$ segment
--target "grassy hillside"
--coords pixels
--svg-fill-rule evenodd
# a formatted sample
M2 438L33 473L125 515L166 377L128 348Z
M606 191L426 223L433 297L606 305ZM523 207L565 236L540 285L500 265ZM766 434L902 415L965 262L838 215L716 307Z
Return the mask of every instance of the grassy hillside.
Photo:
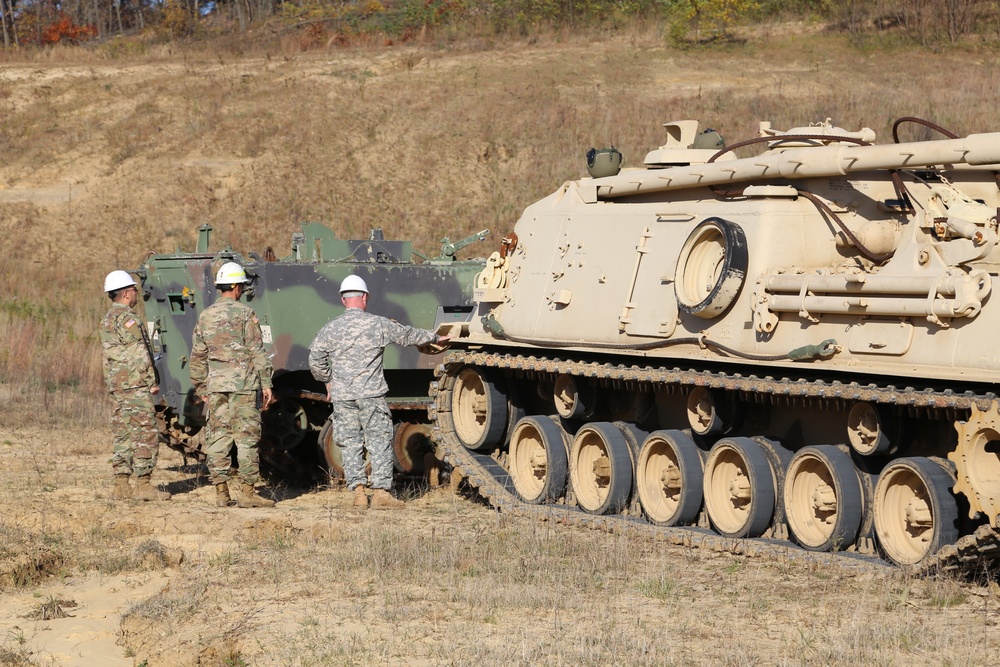
M600 37L563 34L487 46L478 41L444 46L330 47L302 54L295 48L253 57L213 49L179 52L169 45L153 48L140 57L111 60L97 52L61 48L33 54L27 62L8 56L0 71L0 215L4 254L0 269L0 379L29 394L67 387L101 391L95 324L106 305L100 280L111 268L137 268L146 252L193 248L197 225L212 223L218 243L246 252L272 246L279 255L288 254L290 236L303 220L327 221L342 237L364 236L374 225L428 253L445 234L455 239L488 226L497 240L512 227L522 207L585 172L584 153L592 146L617 145L631 166L663 141L662 122L695 117L733 141L754 135L758 119L784 129L830 118L848 130L870 125L887 142L892 119L906 114L929 118L960 134L991 130L998 75L991 56L969 50L932 54L913 47L872 52L855 48L848 38L810 32L803 26L778 39L704 49L677 49L667 46L659 29Z

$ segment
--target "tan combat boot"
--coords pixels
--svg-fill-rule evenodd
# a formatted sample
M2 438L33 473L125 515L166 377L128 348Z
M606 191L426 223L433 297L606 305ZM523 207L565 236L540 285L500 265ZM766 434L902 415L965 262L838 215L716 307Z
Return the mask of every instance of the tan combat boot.
M406 506L404 502L393 497L388 491L380 489L376 489L372 495L371 506L374 509L402 509Z
M355 486L354 493L353 506L358 509L368 509L369 504L366 489L363 485Z
M228 484L224 482L215 484L216 494L216 507L227 507L232 499L230 495Z
M260 508L273 507L275 503L271 500L259 496L255 491L253 484L241 483L241 495L237 503L238 507L243 508Z
M132 490L129 484L129 474L115 474L114 486L112 492L112 498L115 500L126 500L132 498Z
M147 501L168 500L171 498L171 494L159 490L151 484L151 480L149 476L137 477L133 498L137 500Z

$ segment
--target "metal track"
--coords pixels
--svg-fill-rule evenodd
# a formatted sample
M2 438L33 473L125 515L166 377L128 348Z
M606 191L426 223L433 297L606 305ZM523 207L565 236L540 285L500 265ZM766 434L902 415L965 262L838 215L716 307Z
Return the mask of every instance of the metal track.
M466 365L507 370L570 374L610 381L651 386L680 385L739 391L779 398L811 398L875 402L904 406L939 409L971 409L974 404L985 410L997 397L993 394L959 393L949 390L917 389L833 381L747 376L717 372L619 365L596 362L574 361L488 352L451 351L435 371L436 380L431 387L432 406L428 412L433 425L432 438L443 448L447 461L470 486L499 511L543 521L586 527L611 533L628 533L653 536L673 544L699 547L727 553L813 559L850 566L885 563L879 559L850 552L820 553L803 550L787 540L726 538L699 527L658 527L632 516L616 515L596 516L566 505L534 505L523 502L516 495L508 472L490 455L468 450L455 434L451 411L451 393L455 378L449 371ZM917 573L929 575L944 571L973 572L1000 558L1000 534L987 524L933 555L914 568Z

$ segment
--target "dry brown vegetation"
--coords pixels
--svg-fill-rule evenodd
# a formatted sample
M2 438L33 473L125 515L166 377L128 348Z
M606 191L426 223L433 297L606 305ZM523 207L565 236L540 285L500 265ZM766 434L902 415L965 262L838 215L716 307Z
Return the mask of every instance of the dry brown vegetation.
M754 558L669 545L642 537L604 534L499 515L447 490L410 489L408 510L400 514L350 510L350 494L339 490L282 490L278 509L241 511L211 506L211 487L171 451L162 457L160 480L178 495L168 504L116 502L107 497L104 429L75 429L71 435L57 435L32 425L7 425L0 429L0 490L8 514L0 524L3 540L0 580L0 664L89 665L574 665L978 665L990 663L1000 645L995 632L1000 612L1000 590L945 578L914 580L901 571L865 563L830 564L777 548L771 556ZM67 616L43 616L57 607Z
M696 117L734 140L752 135L760 118L786 128L831 118L848 129L870 124L886 141L891 120L904 114L928 117L960 134L988 129L999 76L990 55L968 52L929 53L911 50L861 54L837 38L800 34L782 42L728 50L678 51L664 47L661 34L632 33L620 39L598 41L575 37L509 44L488 50L465 47L330 51L322 54L276 53L240 58L224 52L172 55L167 47L137 62L104 61L72 62L67 50L44 52L28 63L6 62L0 72L0 231L4 236L4 262L0 263L0 334L8 345L0 354L0 380L44 388L76 386L92 392L101 385L92 325L103 307L98 291L102 275L115 267L136 268L146 253L193 247L196 227L205 221L215 226L218 241L241 250L288 252L290 235L304 219L327 221L344 237L365 235L371 226L383 227L387 237L412 239L427 252L445 234L454 238L489 226L498 237L510 229L524 205L583 173L586 149L614 143L633 165L663 140L662 122Z
M615 144L633 165L663 140L662 121L697 117L732 140L751 136L762 118L783 129L829 118L850 130L868 124L886 141L892 120L905 114L930 118L960 134L992 130L998 75L991 53L858 52L838 38L797 33L778 43L713 50L673 51L659 34L633 33L603 40L564 36L497 45L279 52L241 57L228 51L173 54L166 47L130 61L56 50L0 64L0 229L3 239L0 283L0 523L0 664L151 665L584 664L789 664L974 665L991 663L999 647L997 589L945 578L916 581L885 567L831 565L795 556L754 559L511 519L444 491L410 490L410 506L402 515L354 514L341 492L285 490L276 511L214 509L199 470L166 451L161 479L180 495L168 504L139 505L108 500L108 408L101 386L95 324L105 306L100 280L111 268L137 268L146 252L193 248L197 225L211 223L222 246L288 254L290 235L302 220L325 220L342 236L364 235L374 225L429 252L444 234L456 238L489 226L497 239L510 229L523 206L583 172L588 147ZM60 600L77 602L65 618L35 619L27 616Z

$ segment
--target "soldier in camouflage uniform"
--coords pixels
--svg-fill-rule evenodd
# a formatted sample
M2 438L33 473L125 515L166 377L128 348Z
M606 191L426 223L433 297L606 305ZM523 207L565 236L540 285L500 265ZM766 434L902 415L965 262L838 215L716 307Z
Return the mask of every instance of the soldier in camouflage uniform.
M133 310L138 300L138 289L135 280L125 271L118 270L110 273L105 279L104 288L113 304L101 322L100 335L102 346L104 374L109 392L116 402L112 418L112 429L114 436L112 463L115 479L112 497L116 499L167 500L171 494L157 490L151 483L151 475L156 465L159 440L153 397L159 391L143 325ZM136 478L134 493L128 482L131 476Z
M254 490L260 479L257 446L261 436L261 409L272 401L271 381L272 367L264 347L258 318L252 309L239 301L247 281L246 274L239 264L229 261L218 270L215 283L221 297L200 314L193 333L190 367L190 376L195 393L207 403L208 417L205 436L205 450L210 478L216 489L216 505L222 507L227 506L231 500L227 483L232 476L230 455L234 444L237 452L238 476L241 485L241 494L238 500L238 507L272 507L275 501L260 497Z
M359 276L351 275L342 282L340 292L346 311L325 325L310 344L309 364L313 377L326 384L332 405L333 437L342 449L345 476L348 488L354 492L354 506L360 508L368 508L363 455L363 449L367 451L371 464L372 508L402 509L405 503L389 495L393 469L392 452L393 429L390 412L385 396L388 391L383 369L384 347L390 343L416 346L433 342L444 342L448 337L438 337L434 332L403 325L389 319L366 312L368 297L367 285Z

